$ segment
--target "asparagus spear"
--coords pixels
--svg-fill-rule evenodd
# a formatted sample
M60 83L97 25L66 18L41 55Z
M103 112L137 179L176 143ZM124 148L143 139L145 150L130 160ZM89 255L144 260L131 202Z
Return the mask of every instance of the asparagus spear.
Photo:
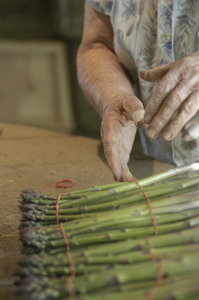
M199 252L199 244L195 244L191 245L182 245L175 247L170 247L155 249L151 252L151 250L136 251L123 253L118 255L108 254L106 256L102 255L98 256L93 256L73 257L73 263L75 267L75 271L76 275L86 275L94 272L98 272L107 270L114 267L115 269L121 265L129 264L133 265L140 262L151 261L153 254L154 260L158 260L167 258L178 259L188 253L193 253ZM45 254L38 257L34 255L27 260L20 263L25 266L18 271L21 276L47 276L51 277L64 276L70 275L70 270L67 258L65 254L59 255L49 255Z
M140 282L153 280L157 280L159 269L160 262L147 262L135 264L133 267L130 265L122 266L119 268L107 270L104 272L91 273L90 275L86 276L82 276L71 278L72 283L77 295L78 293L83 295L95 292L101 291L104 287L115 286L120 286L124 284ZM171 278L182 276L186 272L186 276L195 274L195 277L199 279L198 266L196 262L199 258L199 253L190 254L192 255L188 255L178 258L180 259L164 259L164 267L162 271L162 277ZM37 291L41 291L44 289L47 295L48 289L46 289L46 285L47 286L55 291L55 286L57 291L63 291L63 286L65 294L69 293L65 280L65 277L55 278L52 279L45 277L34 279L30 277L28 282L28 286L22 287L28 291L29 293ZM63 295L59 294L55 294L57 298Z
M199 178L198 174L199 164L192 164L149 177L140 181L151 201L150 208L145 196L135 182L127 183L117 183L76 191L62 195L59 202L58 213L69 243L73 262L77 276L70 279L70 265L65 253L69 251L58 224L57 226L56 210L57 195L48 196L34 191L24 191L23 196L24 200L22 208L26 221L22 224L32 226L22 231L22 235L26 248L38 253L27 257L21 262L23 266L20 271L20 275L25 278L20 285L20 289L30 300L53 299L64 299L69 298L75 293L77 299L85 300L110 299L145 299L152 295L154 299L166 299L170 295L179 299L194 299L198 293L199 267L197 263L199 256L199 237L198 233L199 219L199 200L198 196ZM156 225L158 229L158 236L154 235ZM159 276L162 282L161 287L158 281ZM43 224L40 226L33 226L36 224ZM155 224L152 214L155 218Z

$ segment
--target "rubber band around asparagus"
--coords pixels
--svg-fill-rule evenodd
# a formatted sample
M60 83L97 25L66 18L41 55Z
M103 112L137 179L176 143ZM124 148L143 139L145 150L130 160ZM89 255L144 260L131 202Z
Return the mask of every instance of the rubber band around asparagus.
M62 194L58 194L56 205L56 214L57 224L59 224L59 202Z
M71 274L71 276L75 276L75 271L74 267L71 253L69 244L66 233L65 232L63 227L63 223L60 223L60 227L64 240L66 247L67 252L66 253L68 261Z
M137 183L143 194L147 200L151 215L154 228L155 235L159 234L158 233L157 226L155 218L151 204L151 202L149 198L143 188L140 184L138 180L135 178L134 177L134 181Z
M58 194L56 206L56 212L57 224L61 225L60 226L60 229L62 233L65 243L67 252L66 253L69 265L69 266L71 273L72 276L75 276L75 272L73 263L71 254L70 249L69 243L67 237L67 236L65 232L63 227L63 223L59 223L59 201L61 197L62 194Z
M156 286L153 287L148 290L147 296L147 300L153 300L154 298L154 290L156 287L160 287L162 284L162 282L164 274L164 261L162 258L160 261L159 259L158 270L158 274L157 279Z
M164 268L164 261L162 258L159 262L158 275L157 282L156 286L161 286L162 284L163 277L164 273L163 274Z
M69 293L71 297L75 297L76 296L75 291L73 285L73 284L70 277L66 277L66 282L69 292Z
M55 187L60 188L65 188L72 187L74 184L73 180L67 179L63 179L65 180L56 181L55 183ZM65 183L63 182L68 182L68 184L62 185L59 184L61 183Z
M146 237L147 242L149 246L150 256L151 254L151 260L153 261L157 260L156 259L155 255L153 251L154 251L153 245L150 237Z
M71 253L69 244L66 233L65 232L63 227L63 223L59 223L59 202L62 194L58 194L56 206L56 214L57 224L59 224L60 228L61 231L63 236L66 247L66 254L68 262L71 275L71 276L75 277L75 270L73 262ZM71 277L66 277L66 281L70 296L73 297L75 297L75 290L72 282L70 278Z
M60 223L60 227L64 240L66 247L66 254L69 266L70 272L72 277L75 277L75 269L73 263L72 257L69 244L66 233L65 232L63 227L63 223ZM71 297L75 297L75 290L72 282L70 277L67 276L66 278L66 282L68 287L69 293Z

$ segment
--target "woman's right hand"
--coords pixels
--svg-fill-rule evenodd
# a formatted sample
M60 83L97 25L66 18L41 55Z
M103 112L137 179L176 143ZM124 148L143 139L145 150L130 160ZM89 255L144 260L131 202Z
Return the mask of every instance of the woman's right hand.
M141 102L133 95L120 95L119 99L114 101L112 104L107 107L104 114L102 119L101 130L101 138L103 143L104 151L106 159L116 181L133 181L134 178L130 171L128 167L128 163L131 151L133 146L136 133L137 129L137 126L146 127L143 120L144 114L144 110Z
M109 16L100 13L87 4L85 4L85 10L84 27L82 40L77 57L77 66L79 83L88 101L96 110L99 114L102 120L101 129L101 136L104 148L105 156L115 179L119 181L130 181L134 179L127 165L134 141L137 125L143 125L144 110L141 101L135 97L131 81L129 79L126 72L120 63L114 51L113 40L113 31Z

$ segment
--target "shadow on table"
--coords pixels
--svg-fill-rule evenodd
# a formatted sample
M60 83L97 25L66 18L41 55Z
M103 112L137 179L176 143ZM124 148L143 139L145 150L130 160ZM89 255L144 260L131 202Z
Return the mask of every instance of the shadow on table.
M130 158L128 165L131 172L136 178L141 179L149 176L153 174L153 164L154 160L151 158L143 154L141 145L139 139L137 138L134 144L134 145ZM104 153L103 145L101 142L98 148L98 154L102 161L106 164L107 164L107 162Z

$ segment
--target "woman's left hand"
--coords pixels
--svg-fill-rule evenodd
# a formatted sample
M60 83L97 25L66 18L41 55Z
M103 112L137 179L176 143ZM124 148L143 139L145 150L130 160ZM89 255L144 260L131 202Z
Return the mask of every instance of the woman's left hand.
M142 79L152 82L159 81L155 87L150 100L145 111L145 122L149 124L147 131L147 135L151 138L154 139L161 135L164 140L169 141L173 139L187 123L199 110L199 53L194 53L178 60L170 64L160 66L140 73ZM197 118L186 130L184 134L184 140L190 140L199 137L199 118Z

